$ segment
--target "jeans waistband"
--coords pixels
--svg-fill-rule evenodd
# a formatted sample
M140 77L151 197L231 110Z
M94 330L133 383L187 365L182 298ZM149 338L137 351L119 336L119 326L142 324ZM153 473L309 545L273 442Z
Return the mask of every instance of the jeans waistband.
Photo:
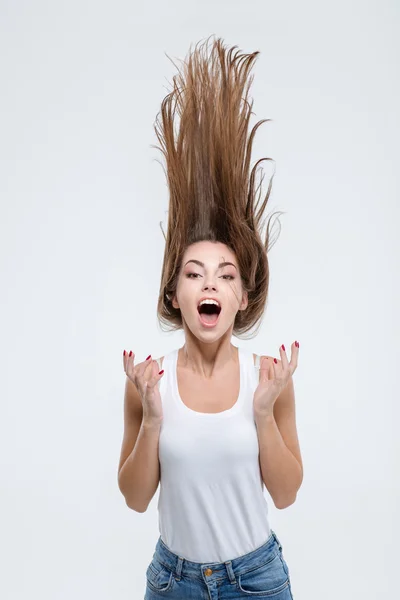
M156 545L154 556L160 563L173 572L175 578L178 582L181 578L182 572L186 576L202 577L205 573L209 582L212 578L219 579L227 575L232 582L235 577L245 573L251 568L255 568L270 560L271 554L276 554L282 551L282 546L275 532L271 529L271 534L265 543L260 547L249 553L231 560L220 562L207 562L203 563L191 561L177 555L170 550L163 541L160 536Z

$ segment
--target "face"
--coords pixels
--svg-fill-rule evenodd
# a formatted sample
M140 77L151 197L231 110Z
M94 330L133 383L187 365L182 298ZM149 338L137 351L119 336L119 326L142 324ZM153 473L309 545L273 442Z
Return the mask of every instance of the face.
M196 337L206 339L219 337L225 333L229 328L233 329L234 320L238 310L244 310L248 303L247 293L243 291L239 269L235 255L226 245L219 242L202 241L191 245L185 251L179 276L176 294L172 302L174 308L180 308L183 320L186 325ZM213 321L212 317L201 317L198 310L200 300L208 297L217 299L221 307L221 310L215 325L208 326L203 323L202 319Z

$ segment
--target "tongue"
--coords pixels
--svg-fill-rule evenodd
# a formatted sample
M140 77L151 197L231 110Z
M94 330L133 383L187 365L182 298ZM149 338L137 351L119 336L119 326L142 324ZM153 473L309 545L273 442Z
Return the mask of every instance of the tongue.
M217 320L219 315L215 313L211 314L203 313L199 315L203 321L208 324L212 324L216 323Z

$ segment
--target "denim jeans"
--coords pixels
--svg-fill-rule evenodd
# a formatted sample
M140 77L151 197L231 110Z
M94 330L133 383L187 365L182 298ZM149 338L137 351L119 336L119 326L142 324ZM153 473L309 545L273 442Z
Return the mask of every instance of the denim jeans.
M164 598L170 600L248 600L252 598L262 598L274 600L293 600L288 566L282 554L282 547L274 531L271 529L271 534L267 541L259 548L240 557L220 563L201 563L189 561L173 553L159 537L152 560L146 571L146 588L144 600L160 600Z

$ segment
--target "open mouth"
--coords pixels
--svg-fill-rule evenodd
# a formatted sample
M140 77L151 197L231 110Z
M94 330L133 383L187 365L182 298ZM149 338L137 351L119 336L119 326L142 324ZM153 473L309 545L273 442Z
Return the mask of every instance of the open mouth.
M214 304L203 304L197 307L200 319L203 325L210 327L214 326L217 322L221 312L221 307Z

